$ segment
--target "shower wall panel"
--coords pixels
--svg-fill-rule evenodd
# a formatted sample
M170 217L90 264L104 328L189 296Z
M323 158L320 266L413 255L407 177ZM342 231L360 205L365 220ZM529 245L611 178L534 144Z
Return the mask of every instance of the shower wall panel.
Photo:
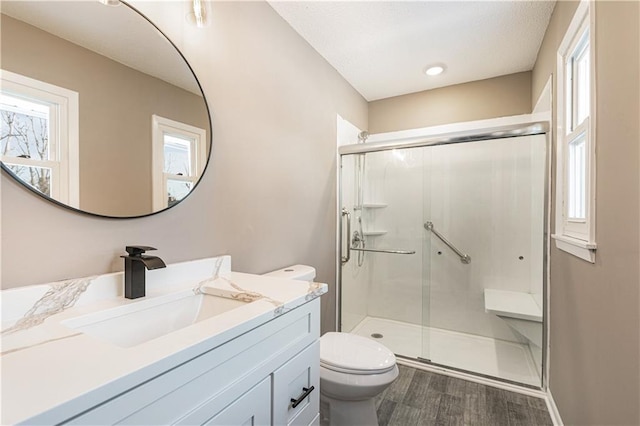
M462 251L469 254L473 260L467 265L461 263L458 257L436 237L431 235L431 326L456 331L507 340L522 341L502 320L484 311L484 289L498 289L527 293L542 292L544 169L533 169L544 164L544 136L536 136L432 147L431 186L426 194L432 199L429 218L436 228ZM538 142L533 149L533 140L537 137Z
M352 259L341 268L341 296L342 300L341 307L341 315L342 331L350 331L367 316L367 306L371 275L369 262L365 262L360 268L357 263L357 251L352 253ZM355 221L355 212L357 188L356 183L356 156L343 156L341 174L341 195L342 205L351 215L351 231L357 229ZM342 218L342 226L346 226L346 218Z
M388 151L367 154L367 175L365 181L365 202L385 203L388 207L363 211L366 231L387 231L380 236L367 236L367 247L415 250L415 255L366 254L370 277L366 315L461 332L512 341L523 341L502 320L484 311L484 288L490 288L537 294L542 299L543 210L544 190L544 135L490 141ZM462 264L456 254L423 227L426 220L431 220L436 228L460 249L473 257L469 265ZM428 305L422 314L423 297L426 293ZM425 279L423 280L423 252L424 256Z
M387 206L382 208L368 209L366 219L366 229L371 232L385 232L384 234L367 236L367 247L376 248L415 251L412 255L385 254L367 254L372 273L371 286L368 303L368 315L372 316L421 325L423 321L423 293L422 270L423 242L422 235L423 163L424 150L419 148L377 152L367 154L367 173L365 199L372 203L381 203Z

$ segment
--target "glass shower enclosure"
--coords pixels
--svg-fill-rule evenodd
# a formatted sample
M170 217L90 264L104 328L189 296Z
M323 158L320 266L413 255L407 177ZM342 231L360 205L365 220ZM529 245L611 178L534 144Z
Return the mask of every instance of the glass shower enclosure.
M544 308L546 227L547 141L543 123L533 123L511 129L460 137L434 137L412 142L380 142L344 146L340 148L340 222L339 330L377 339L400 357L537 388L543 386Z

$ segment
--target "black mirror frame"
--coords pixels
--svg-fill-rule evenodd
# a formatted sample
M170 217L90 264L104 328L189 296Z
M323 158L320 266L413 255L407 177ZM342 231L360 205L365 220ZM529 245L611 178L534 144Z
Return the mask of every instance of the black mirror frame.
M154 28L158 33L164 37L175 50L182 59L189 70L192 74L201 93L205 107L208 120L208 137L209 147L204 168L200 177L188 194L177 202L160 210L143 215L129 216L109 216L82 210L68 205L42 193L25 182L17 176L0 160L0 167L6 174L23 187L40 197L56 205L77 213L85 214L90 216L109 219L137 219L152 216L166 211L184 202L197 188L208 169L213 149L212 119L209 106L204 92L195 72L183 54L165 33L145 15L137 9L125 1L121 0L121 4L127 7L138 14Z

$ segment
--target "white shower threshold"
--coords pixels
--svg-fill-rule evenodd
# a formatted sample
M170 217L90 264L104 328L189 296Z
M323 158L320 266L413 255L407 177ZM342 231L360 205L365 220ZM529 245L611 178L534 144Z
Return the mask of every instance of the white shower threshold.
M427 358L433 363L533 386L540 386L541 381L528 345L442 329L428 327L375 317L366 317L350 332L362 336L372 338L372 334L380 334L384 337L374 339L387 347L396 354L412 358Z

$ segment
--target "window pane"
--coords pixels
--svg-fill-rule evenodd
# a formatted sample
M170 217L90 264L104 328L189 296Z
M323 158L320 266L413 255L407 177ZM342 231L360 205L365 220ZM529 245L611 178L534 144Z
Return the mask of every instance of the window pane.
M191 151L192 141L189 139L179 137L167 134L164 134L164 172L169 174L187 176L191 176Z
M589 31L585 30L579 38L567 61L566 71L567 85L567 133L569 133L578 127L590 114L590 58Z
M588 41L585 47L575 59L576 75L576 117L576 126L582 123L589 114L590 93L589 86L590 64L589 48Z
M568 218L571 220L586 220L586 214L586 135L583 133L569 143L568 156Z
M49 160L49 106L18 98L5 94L0 94L0 155L12 157L29 158L37 160Z
M32 166L27 166L8 164L4 164L23 181L42 193L48 196L51 196L51 169L49 168Z
M565 101L566 109L565 126L565 134L569 134L574 130L573 122L573 59L574 58L570 57L566 64L565 75Z
M193 184L190 182L175 180L168 179L167 182L168 204L167 202L168 208L175 204L182 199L191 191Z

